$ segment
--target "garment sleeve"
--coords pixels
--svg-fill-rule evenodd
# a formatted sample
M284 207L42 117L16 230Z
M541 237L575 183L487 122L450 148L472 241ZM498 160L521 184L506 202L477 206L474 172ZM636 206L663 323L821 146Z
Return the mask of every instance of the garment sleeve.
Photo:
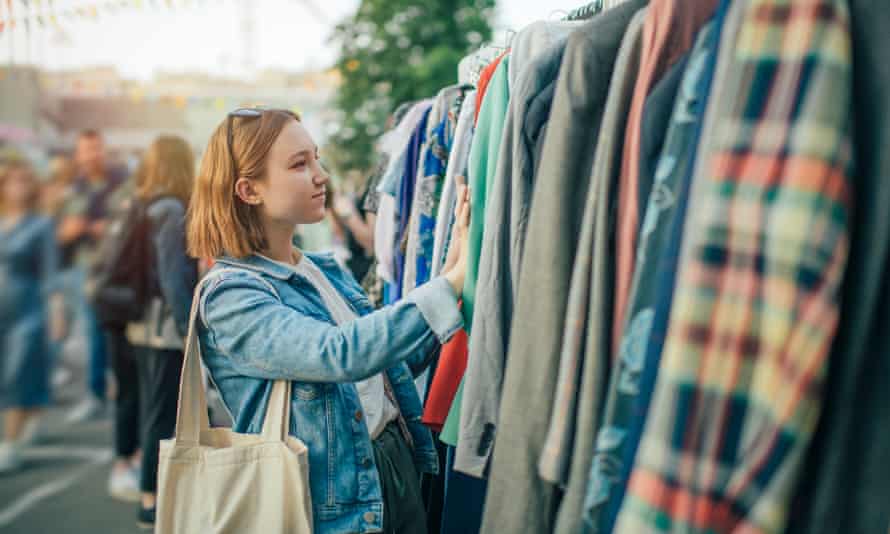
M283 304L270 288L245 274L227 275L212 284L203 297L200 311L204 328L209 335L209 340L218 350L231 359L238 372L251 377L276 380L281 379L315 382L354 382L366 379L385 369L419 354L426 354L435 349L437 344L447 341L463 325L454 292L445 279L437 278L411 292L400 302L338 326Z
M481 244L475 298L475 311L472 320L468 362L464 379L464 394L460 414L460 435L455 456L455 470L476 477L483 477L490 454L491 437L495 429L500 403L500 395L508 343L509 322L513 308L513 273L509 270L510 244L509 230L511 201L509 191L513 158L513 129L516 117L510 112L505 122L503 140L500 144L498 162L486 202L483 240Z
M470 335L473 320L481 250L484 238L485 225L486 201L496 171L509 100L506 72L510 59L509 54L502 59L489 84L479 115L476 133L473 139L470 151L470 162L467 177L472 196L470 225L468 233L468 263L465 283L462 294L463 306L462 310Z
M155 264L162 296L170 309L178 332L183 337L187 336L189 314L193 291L197 281L197 269L196 262L186 254L185 220L185 210L180 202L173 200L164 200L153 206L150 214L153 222L152 238L155 252Z

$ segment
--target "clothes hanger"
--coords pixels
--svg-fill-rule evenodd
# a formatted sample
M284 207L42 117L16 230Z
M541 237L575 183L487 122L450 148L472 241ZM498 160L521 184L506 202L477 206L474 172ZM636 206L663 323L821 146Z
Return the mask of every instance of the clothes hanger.
M513 40L518 33L518 32L512 29L508 29L505 35L505 48L507 49L511 48Z
M476 85L481 72L490 60L494 58L500 49L500 47L496 47L492 45L483 44L480 48L470 53L461 60L458 65L458 80L460 84Z
M581 7L571 11L565 18L566 21L575 21L588 19L599 13L604 9L604 5L607 0L595 0Z
M467 56L459 62L459 83L476 86L480 76L485 67L490 64L493 60L504 52L510 49L511 43L517 32L511 29L506 32L504 45L499 45L492 42L483 42L478 49Z

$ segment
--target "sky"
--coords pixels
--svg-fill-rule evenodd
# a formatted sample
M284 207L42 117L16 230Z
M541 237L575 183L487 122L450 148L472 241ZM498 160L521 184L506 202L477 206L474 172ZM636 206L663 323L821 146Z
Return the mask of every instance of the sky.
M57 13L68 9L100 4L98 20L78 16L73 20L59 20L62 31L32 25L29 38L21 24L0 33L0 64L29 63L56 70L102 65L116 67L125 77L149 79L155 71L199 71L236 77L245 70L245 21L254 20L254 63L257 68L283 68L289 70L313 70L331 66L337 51L327 42L334 24L357 8L359 0L131 0L127 3L108 0L32 0L25 2L13 0L13 17L21 16L24 4L29 3L32 9L45 9L50 2ZM495 27L502 35L505 30L518 30L535 20L555 20L585 2L576 0L500 0ZM100 7L109 4L139 5L110 13ZM0 20L8 20L7 3L0 3Z

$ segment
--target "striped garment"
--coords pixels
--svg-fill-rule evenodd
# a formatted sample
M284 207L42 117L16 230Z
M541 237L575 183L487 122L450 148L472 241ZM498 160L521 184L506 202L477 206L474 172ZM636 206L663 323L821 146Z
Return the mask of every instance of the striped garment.
M683 253L664 352L650 412L615 531L630 534L650 532L719 533L776 533L784 531L788 507L820 412L822 387L829 350L838 320L839 287L848 254L850 144L851 36L846 0L750 0L738 38L720 57L729 63L724 81L715 80L714 101L708 104L714 127L705 143L694 181Z

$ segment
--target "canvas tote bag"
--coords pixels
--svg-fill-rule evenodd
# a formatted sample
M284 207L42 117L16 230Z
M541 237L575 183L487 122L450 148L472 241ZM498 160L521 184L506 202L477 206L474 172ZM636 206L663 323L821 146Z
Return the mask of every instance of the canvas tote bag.
M303 442L289 435L290 405L290 381L276 381L273 386L261 434L239 434L228 428L210 428L205 391L202 380L200 348L195 325L200 288L206 279L195 290L190 316L180 388L175 437L160 442L156 528L157 534L285 534L312 534L312 510L309 480L308 450Z

